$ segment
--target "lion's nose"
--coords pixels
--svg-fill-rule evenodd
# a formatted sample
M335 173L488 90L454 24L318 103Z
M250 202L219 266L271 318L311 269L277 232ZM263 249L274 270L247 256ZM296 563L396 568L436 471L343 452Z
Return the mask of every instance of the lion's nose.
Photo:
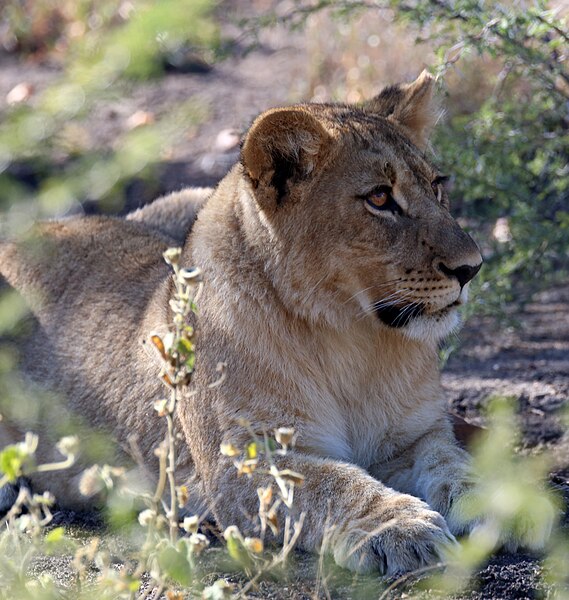
M447 267L444 263L440 262L439 265L439 269L445 274L450 277L455 277L458 281L461 287L461 288L473 278L477 274L481 267L482 262L474 266L468 265L463 265L456 268L451 268Z

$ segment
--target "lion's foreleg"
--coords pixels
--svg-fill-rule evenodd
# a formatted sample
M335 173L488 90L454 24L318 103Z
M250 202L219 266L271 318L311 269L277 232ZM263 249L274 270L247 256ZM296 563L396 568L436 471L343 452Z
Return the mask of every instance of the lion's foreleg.
M303 483L295 487L291 513L296 521L303 515L303 526L297 544L306 551L318 550L332 554L338 564L359 572L377 571L392 574L418 568L438 560L440 549L454 540L442 517L417 498L396 492L373 478L362 469L354 465L293 452L277 461L277 467L282 473L284 469L304 475ZM273 499L277 494L275 479L260 465L251 477L237 476L229 460L223 459L218 464L214 478L210 481L208 495L215 498L214 513L222 526L237 525L245 535L259 535L258 488L273 485ZM280 539L282 543L286 510L281 502L278 512Z

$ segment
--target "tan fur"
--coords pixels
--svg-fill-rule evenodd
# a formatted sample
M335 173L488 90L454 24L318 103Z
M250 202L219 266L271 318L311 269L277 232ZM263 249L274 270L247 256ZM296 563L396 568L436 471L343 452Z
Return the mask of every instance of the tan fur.
M334 525L327 548L339 564L360 571L376 569L389 575L436 561L440 548L469 526L457 515L456 502L469 487L468 456L457 446L446 411L437 368L437 342L456 325L455 305L466 299L454 271L480 265L479 249L448 213L445 192L431 184L438 175L423 153L432 114L432 78L424 74L413 84L390 90L362 107L310 104L271 110L257 118L243 144L241 160L204 204L183 249L183 264L202 267L205 285L199 304L197 358L193 393L180 404L178 416L185 440L180 445L180 481L190 481L194 505L208 506L221 527L236 523L246 533L254 532L258 485L269 483L262 476L237 478L230 460L218 454L221 442L243 443L249 436L235 419L246 418L258 432L291 425L298 433L296 448L279 462L307 478L295 493L294 510L307 513L299 544L308 551L321 548L326 522ZM26 356L36 378L66 394L70 406L94 426L109 429L125 449L128 435L135 434L145 462L154 465L153 449L164 435L152 410L153 402L165 393L157 379L158 365L144 346L150 332L168 329L169 273L160 256L169 241L142 223L97 217L38 226L43 251L8 243L0 249L1 272L14 287L42 301L34 304L43 342ZM371 214L365 199L376 186L390 186L403 215L388 211ZM227 378L221 386L209 390L219 360L227 363ZM383 321L388 305L400 315L390 326ZM421 313L406 321L412 307L421 306ZM58 481L41 482L57 492ZM75 500L67 490L62 502Z

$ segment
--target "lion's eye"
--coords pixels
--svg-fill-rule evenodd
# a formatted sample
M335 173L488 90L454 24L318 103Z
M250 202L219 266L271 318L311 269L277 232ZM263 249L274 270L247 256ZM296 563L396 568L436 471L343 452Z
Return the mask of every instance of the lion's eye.
M380 186L372 191L372 192L362 197L365 201L365 205L369 212L376 214L380 212L388 212L402 214L401 209L393 197L391 192L391 188L387 186Z
M385 191L380 191L371 195L367 198L367 202L374 208L380 209L385 208L388 203L390 198L389 194Z

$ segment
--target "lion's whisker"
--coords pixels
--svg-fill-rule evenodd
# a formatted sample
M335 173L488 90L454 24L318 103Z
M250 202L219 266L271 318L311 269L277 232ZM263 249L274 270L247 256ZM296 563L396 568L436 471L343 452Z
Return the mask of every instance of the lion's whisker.
M413 295L413 290L406 288L395 291L383 299L373 303L370 308L375 311L380 308L385 308L390 306L394 306L409 297ZM356 321L358 321L371 313L369 311L364 309L358 313Z
M408 304L410 305L406 306L396 318L393 323L396 324L401 321L402 323L406 323L406 321L410 315L410 314L415 307L417 305L413 304ZM405 319L405 321L402 320Z
M403 289L404 290L399 290L380 300L373 303L372 306L375 309L381 308L385 306L392 305L412 295L413 295L413 290Z
M346 304L359 295L375 287L375 286L372 285L358 291L351 296L345 301L341 304L345 305Z
M304 294L303 298L303 302L309 299L316 290L321 283L325 279L326 275L323 275L310 290Z
M384 288L392 285L395 283L402 281L402 278L396 278L391 280L388 280L378 285L376 284L367 287L359 290L347 299L343 304L346 304L359 295L371 289L378 291Z

